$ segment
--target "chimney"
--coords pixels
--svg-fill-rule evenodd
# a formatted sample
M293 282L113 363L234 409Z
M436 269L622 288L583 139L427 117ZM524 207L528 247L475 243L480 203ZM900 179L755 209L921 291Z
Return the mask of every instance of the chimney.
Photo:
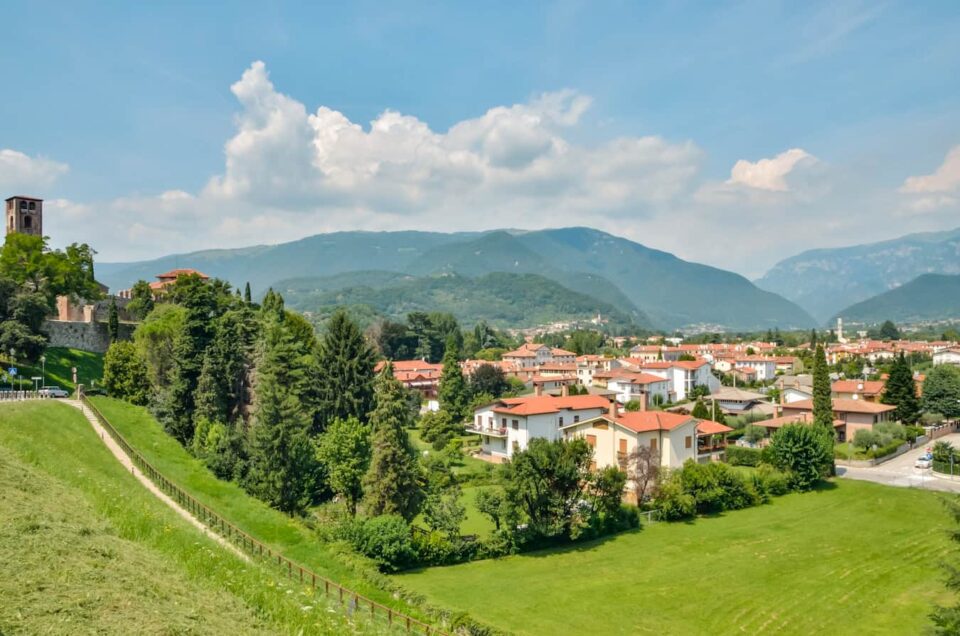
M535 381L534 386L534 395L538 397L543 395L543 388L541 383L536 383Z
M648 396L646 392L641 392L640 397L640 411L646 411L648 408Z
M611 400L609 408L609 415L613 420L619 417L618 403L615 396Z
M569 396L569 385L565 384L563 384L561 388L561 397L565 397Z

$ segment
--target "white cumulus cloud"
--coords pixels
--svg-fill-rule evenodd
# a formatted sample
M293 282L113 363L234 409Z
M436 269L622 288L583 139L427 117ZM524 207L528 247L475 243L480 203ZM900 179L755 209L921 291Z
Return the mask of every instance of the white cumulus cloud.
M780 192L785 192L789 190L788 176L799 167L809 166L818 162L817 158L802 149L792 148L772 158L766 158L753 162L742 159L736 162L732 169L730 178L726 183L730 185L740 185L761 190Z
M53 184L59 177L68 172L69 168L66 164L40 157L33 157L12 149L0 149L0 192L29 195Z
M907 178L899 190L901 193L914 194L941 193L960 191L960 145L953 147L947 154L942 164L933 174L920 176L912 176Z

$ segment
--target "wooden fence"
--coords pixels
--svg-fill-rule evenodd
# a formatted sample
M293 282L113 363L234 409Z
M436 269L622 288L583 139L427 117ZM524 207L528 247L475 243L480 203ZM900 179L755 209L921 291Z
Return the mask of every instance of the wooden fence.
M441 629L386 606L340 585L287 558L228 521L171 481L149 463L137 450L132 447L97 408L81 393L80 398L83 404L96 418L101 425L141 471L164 492L209 528L229 540L251 556L274 564L288 577L303 584L309 584L314 591L323 591L325 596L333 596L353 614L357 615L368 610L371 618L384 620L392 627L405 628L407 632L415 631L428 635L446 635Z

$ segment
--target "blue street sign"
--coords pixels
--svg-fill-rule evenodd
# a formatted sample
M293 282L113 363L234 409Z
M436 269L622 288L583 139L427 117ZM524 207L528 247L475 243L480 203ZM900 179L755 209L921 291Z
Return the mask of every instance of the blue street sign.
M8 370L9 375L15 376L16 374L17 376L18 369L14 367L10 367Z

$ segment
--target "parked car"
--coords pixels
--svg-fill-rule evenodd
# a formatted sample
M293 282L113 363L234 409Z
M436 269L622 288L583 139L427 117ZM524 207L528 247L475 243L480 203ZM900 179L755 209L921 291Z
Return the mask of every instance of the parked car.
M915 462L915 467L921 469L928 469L932 467L933 459L932 454L928 453L920 456Z
M60 398L64 398L69 396L69 392L57 386L43 386L39 391L40 395L46 397Z

